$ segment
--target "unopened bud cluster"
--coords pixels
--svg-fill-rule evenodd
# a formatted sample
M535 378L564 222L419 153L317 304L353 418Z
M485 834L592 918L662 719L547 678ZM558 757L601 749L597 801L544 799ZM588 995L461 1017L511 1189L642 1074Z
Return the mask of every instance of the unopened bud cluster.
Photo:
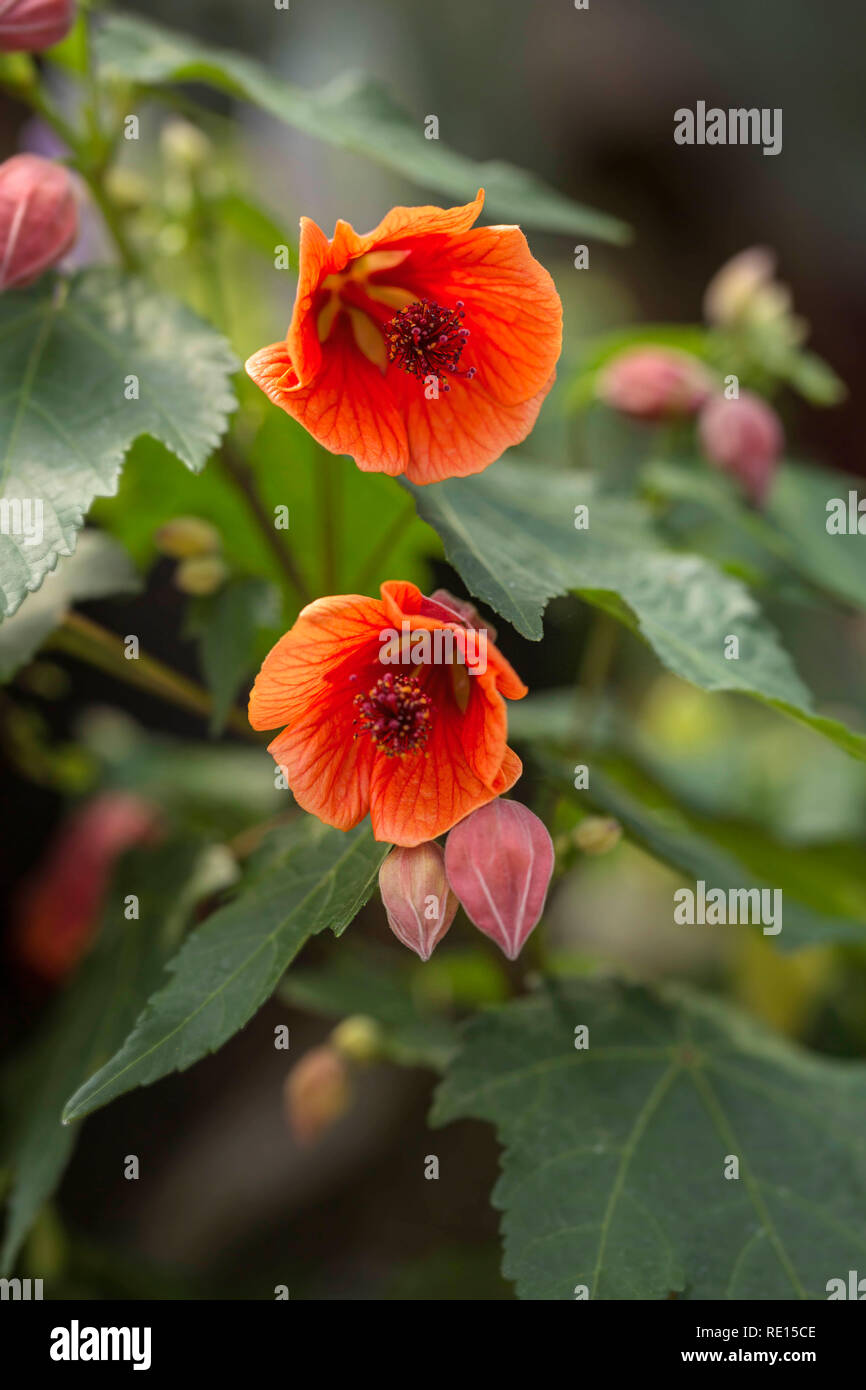
M498 944L509 959L515 960L541 915L554 866L554 846L545 825L527 808L516 801L498 798L470 814L449 832L444 853L435 842L408 848L394 848L380 868L379 882L389 924L399 940L426 961L448 930L460 904L476 927Z

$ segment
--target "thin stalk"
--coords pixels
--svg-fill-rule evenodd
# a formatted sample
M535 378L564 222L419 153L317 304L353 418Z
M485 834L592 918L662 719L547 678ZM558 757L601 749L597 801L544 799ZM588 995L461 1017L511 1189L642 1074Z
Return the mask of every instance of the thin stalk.
M338 590L338 557L341 516L338 459L331 454L317 451L315 457L317 468L316 478L319 496L319 506L322 543L322 571L324 592L332 594Z
M69 612L59 629L52 636L51 645L119 679L192 713L209 718L212 711L212 698L203 688L156 659L141 652L135 659L126 657L124 640L92 620L76 612ZM259 741L240 710L234 708L229 711L228 726L241 735Z
M410 496L407 500L407 505L395 516L359 571L352 587L352 592L364 593L369 585L373 583L392 553L397 543L416 517L414 501Z
M289 546L279 536L267 509L258 491L252 470L237 452L231 441L227 440L222 445L218 457L224 471L242 494L253 517L284 575L303 604L309 603L313 596Z

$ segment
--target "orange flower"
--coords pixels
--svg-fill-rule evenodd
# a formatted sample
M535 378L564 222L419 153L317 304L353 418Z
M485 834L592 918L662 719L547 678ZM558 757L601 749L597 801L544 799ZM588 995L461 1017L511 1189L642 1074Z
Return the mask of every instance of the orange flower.
M262 349L246 362L246 371L274 402L301 423L328 451L352 455L361 469L406 476L419 485L478 472L528 435L554 379L561 343L561 304L550 275L532 256L518 226L472 227L483 207L483 189L472 204L447 210L429 206L392 209L374 231L362 236L340 220L330 241L312 220L301 219L299 283L287 339Z
M311 603L266 658L250 695L249 723L258 730L286 726L268 748L285 773L297 803L329 824L347 831L370 813L376 839L410 847L440 835L472 811L511 788L523 770L520 761L506 743L506 698L523 698L527 689L493 644L494 630L484 628L472 608L441 591L426 599L411 582L384 583L379 600L354 594L324 598Z

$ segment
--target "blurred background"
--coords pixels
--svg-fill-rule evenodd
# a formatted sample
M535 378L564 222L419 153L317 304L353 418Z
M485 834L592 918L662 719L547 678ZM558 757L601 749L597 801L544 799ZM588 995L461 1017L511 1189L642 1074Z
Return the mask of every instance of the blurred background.
M528 166L565 193L624 219L636 232L627 248L590 245L591 271L577 274L566 238L531 234L532 250L553 270L566 307L565 378L589 335L629 322L697 321L705 283L724 260L751 244L770 245L812 331L810 343L852 388L847 402L828 412L789 402L785 423L801 454L862 477L862 404L856 385L866 327L863 65L866 13L856 0L821 6L806 0L729 0L722 6L683 0L594 0L579 13L570 0L438 0L292 0L290 12L276 12L270 0L150 0L125 7L253 57L295 83L313 87L357 67L383 80L419 122L437 114L442 139L465 154ZM497 1217L488 1200L497 1172L496 1142L485 1126L459 1125L432 1133L425 1118L435 1077L428 1071L377 1065L357 1076L350 1111L310 1150L290 1135L281 1103L287 1060L272 1047L275 1024L289 1022L293 1057L324 1039L332 1025L297 1007L274 1002L213 1059L112 1104L88 1121L53 1212L41 1219L26 1256L37 1270L54 1268L56 1293L98 1297L271 1297L275 1284L287 1284L294 1299L485 1299L511 1296L498 1273ZM670 902L670 878L646 857L623 846L564 884L551 910L551 941L638 974L721 980L767 1020L827 1052L866 1052L865 963L855 951L829 962L805 952L765 983L760 941L683 945L682 934L647 929L657 904ZM1 890L12 907L51 843L71 790L87 788L94 762L148 763L161 739L179 738L208 747L204 724L60 655L53 655L0 698L4 830L0 846ZM861 836L866 794L860 770L771 716L693 697L634 645L615 669L623 700L632 699L646 735L737 813L753 812L784 836ZM394 203L423 201L417 188L230 102L207 95L214 117L231 116L248 185L291 236L302 212L330 231L337 216L365 231ZM773 613L808 680L849 718L866 662L863 628L794 607ZM194 675L195 656L168 561L149 555L148 590L137 599L85 608L114 631L140 633L143 647ZM784 151L771 159L758 148L681 148L672 141L674 109L703 99L709 105L783 108ZM564 601L552 605L542 648L505 633L501 645L535 692L576 670L586 635L586 610ZM51 991L17 971L4 972L2 1040L11 1047L45 1007ZM240 356L283 335L292 304L289 292L237 313L234 346ZM253 753L227 735L223 771L211 764L199 796L205 806L215 784L240 786ZM26 112L0 103L0 158L26 140ZM506 978L481 952L479 995L494 1001L508 988ZM381 907L372 901L351 933L386 943ZM532 447L540 455L559 448L563 430L546 416ZM225 810L226 828L237 834L261 797ZM426 572L432 581L454 583L431 538ZM123 1181L122 1157L139 1155L143 1179ZM440 1157L440 1181L422 1180L427 1154ZM312 965L327 947L314 942L303 962ZM229 298L245 302L247 288L229 284Z

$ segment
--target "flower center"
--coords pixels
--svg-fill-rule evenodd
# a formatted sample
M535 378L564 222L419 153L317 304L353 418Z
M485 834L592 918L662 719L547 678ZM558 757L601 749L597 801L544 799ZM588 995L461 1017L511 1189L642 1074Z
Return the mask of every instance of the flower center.
M446 373L472 379L477 370L473 367L463 371L459 365L462 352L471 332L463 326L464 310L463 301L457 301L455 310L447 309L430 300L425 299L410 304L400 310L384 327L384 331L389 361L422 380L431 376L436 377L443 392L449 390Z
M419 751L426 743L430 730L432 702L416 678L389 672L381 677L367 694L359 693L353 698L361 716L353 722L359 726L358 733L369 733L374 743L388 757Z

